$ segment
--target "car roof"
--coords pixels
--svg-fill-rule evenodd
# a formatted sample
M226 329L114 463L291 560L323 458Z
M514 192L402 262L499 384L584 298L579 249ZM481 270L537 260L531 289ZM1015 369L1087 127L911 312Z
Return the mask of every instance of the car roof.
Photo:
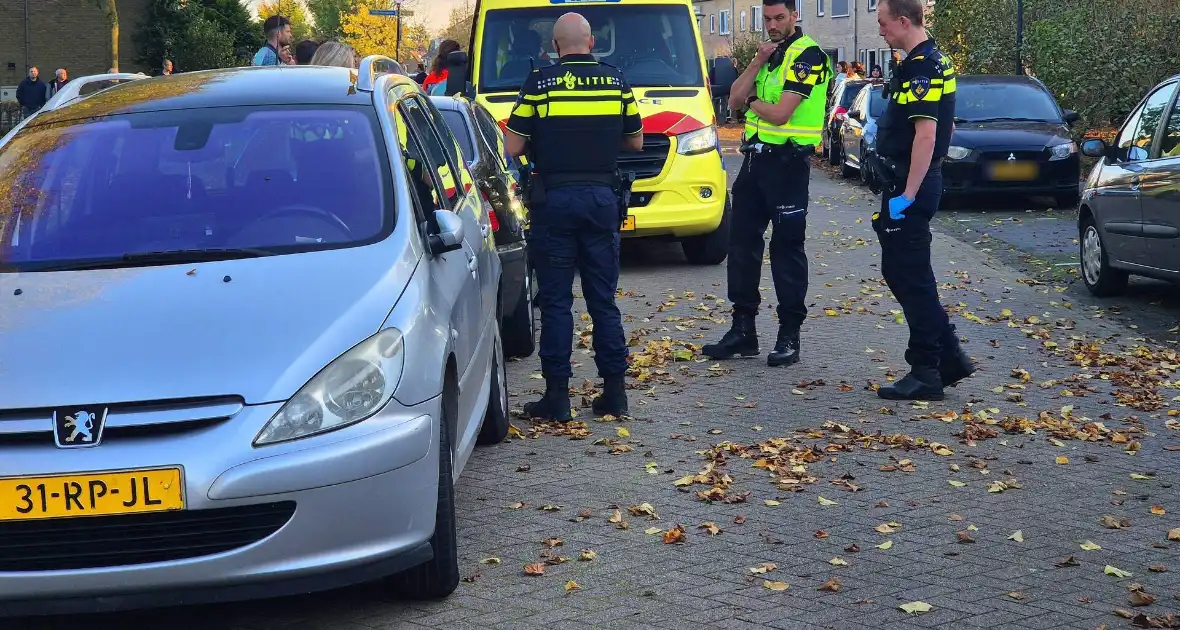
M1035 78L1025 75L977 74L960 74L957 78L958 82L963 83L987 84L994 85L1020 85L1041 86L1040 82Z
M471 102L461 96L446 96L434 95L429 97L437 109L451 111L463 111L469 108Z
M232 68L189 72L134 81L115 86L78 102L46 114L38 120L37 124L49 124L78 118L142 112L237 106L254 106L306 104L337 105L373 105L372 93L357 90L357 70L340 67L306 66ZM389 74L389 80L395 84L420 89L412 79L403 75Z

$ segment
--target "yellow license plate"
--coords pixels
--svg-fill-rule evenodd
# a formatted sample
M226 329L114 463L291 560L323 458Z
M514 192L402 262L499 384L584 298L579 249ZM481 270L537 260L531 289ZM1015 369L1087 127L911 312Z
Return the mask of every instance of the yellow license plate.
M72 474L38 477L10 478L0 479L0 521L15 520L30 520L102 516L180 510L185 508L182 472L180 468L162 468L150 470Z
M633 215L627 215L622 225L621 230L624 231L631 231L636 229L635 218Z
M1000 162L992 164L990 171L991 179L1001 181L1028 181L1035 180L1039 173L1039 168L1036 162Z

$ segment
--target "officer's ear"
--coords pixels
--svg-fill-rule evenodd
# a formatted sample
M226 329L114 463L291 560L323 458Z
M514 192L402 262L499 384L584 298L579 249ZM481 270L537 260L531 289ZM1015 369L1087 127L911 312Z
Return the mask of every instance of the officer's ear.
M560 47L556 39L552 39L551 42L554 50L556 54L560 57L561 53L560 52Z
M593 51L595 44L595 38L592 33L589 40L589 47L591 51Z

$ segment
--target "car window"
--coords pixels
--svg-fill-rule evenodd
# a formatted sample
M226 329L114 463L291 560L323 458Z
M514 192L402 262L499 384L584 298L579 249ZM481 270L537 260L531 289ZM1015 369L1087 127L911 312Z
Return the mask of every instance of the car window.
M455 168L460 186L458 193L463 194L472 188L474 182L467 167L467 162L463 158L463 153L458 140L447 123L443 118L440 112L429 99L423 98L420 102L422 109L432 121L439 140L445 149Z
M879 86L873 86L867 98L869 106L869 114L872 119L880 118L884 113L888 102L883 87Z
M506 144L504 138L503 133L490 114L483 107L476 104L473 108L478 127L488 144L496 155L501 169L505 169L512 161L507 154Z
M417 98L406 98L399 106L409 127L414 129L421 142L421 156L425 164L439 181L442 191L439 198L433 203L436 209L450 209L455 206L458 196L455 174L456 168L451 163L441 142L435 133L425 109Z
M856 83L858 84L847 85L841 97L840 106L843 107L848 108L857 95L860 93L867 84L865 83Z
M441 110L440 113L443 119L459 143L464 158L467 163L472 163L478 158L478 154L471 140L471 136L466 117L457 111L451 110Z
M1160 157L1180 157L1180 103L1173 106L1161 140L1160 153Z
M374 112L364 108L233 107L125 114L82 119L25 128L0 150L0 257L0 265L22 269L48 268L65 261L117 260L126 255L170 250L265 249L277 254L368 243L392 228L392 213L387 212L387 163Z
M1120 137L1119 148L1120 156L1125 154L1126 161L1137 161L1147 159L1151 156L1156 134L1162 122L1162 116L1176 88L1176 84L1170 84L1159 89L1150 95L1144 103L1132 132L1124 137Z
M955 111L956 118L968 122L1016 120L1031 121L1062 122L1060 111L1051 94L1036 84L977 81L965 81L960 79L957 84Z

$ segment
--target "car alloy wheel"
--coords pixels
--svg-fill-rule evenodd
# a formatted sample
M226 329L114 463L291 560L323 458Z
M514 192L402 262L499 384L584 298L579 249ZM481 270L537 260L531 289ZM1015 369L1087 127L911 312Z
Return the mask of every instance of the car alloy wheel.
M1129 274L1125 271L1110 266L1109 254L1105 249L1101 236L1092 218L1084 219L1080 238L1079 255L1083 282L1092 294L1099 297L1114 296L1122 293L1127 289Z
M1086 229L1081 243L1083 272L1089 285L1096 285L1100 281L1102 262L1102 247L1101 240L1095 226L1089 225Z

